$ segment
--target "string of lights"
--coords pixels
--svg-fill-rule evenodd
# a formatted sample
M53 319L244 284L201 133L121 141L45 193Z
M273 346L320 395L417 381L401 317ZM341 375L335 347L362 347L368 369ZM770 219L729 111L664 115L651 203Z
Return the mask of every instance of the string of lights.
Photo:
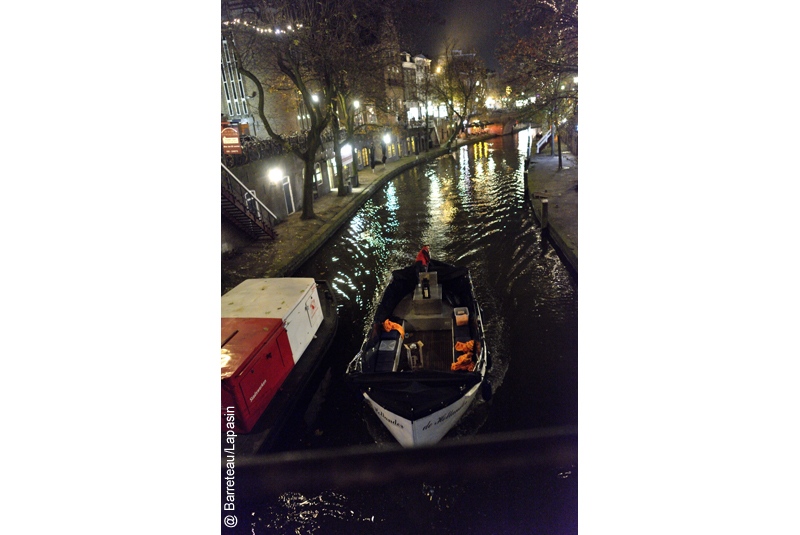
M277 35L288 32L289 31L293 32L295 31L292 25L288 25L286 30L282 30L278 28L273 29L272 27L263 27L238 19L234 19L229 21L224 21L221 23L225 26L234 25L241 25L252 29L261 33L273 33ZM297 24L297 29L303 28L303 24Z

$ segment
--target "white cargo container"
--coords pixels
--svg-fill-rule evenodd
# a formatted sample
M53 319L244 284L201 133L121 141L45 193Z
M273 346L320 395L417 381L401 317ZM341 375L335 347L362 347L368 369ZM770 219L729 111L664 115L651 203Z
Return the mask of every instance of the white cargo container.
M317 287L314 278L274 278L270 279L250 279L243 282L222 297L222 318L274 318L281 319L288 336L294 362L297 363L314 337L323 319Z

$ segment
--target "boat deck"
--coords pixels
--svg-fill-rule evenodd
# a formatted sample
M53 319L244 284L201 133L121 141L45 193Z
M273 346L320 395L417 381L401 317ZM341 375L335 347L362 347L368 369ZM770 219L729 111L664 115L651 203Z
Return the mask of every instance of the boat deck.
M423 343L422 354L423 368L428 370L449 371L454 360L453 319L453 307L441 300L441 286L434 287L434 294L439 299L432 299L424 305L423 314L419 312L419 296L409 295L398 304L394 311L394 315L403 319L405 332L409 335L403 343L410 345L419 341Z
M422 350L422 367L425 369L441 371L450 371L453 360L453 347L452 332L439 330L435 331L413 331L406 340L407 345L421 341L423 345Z

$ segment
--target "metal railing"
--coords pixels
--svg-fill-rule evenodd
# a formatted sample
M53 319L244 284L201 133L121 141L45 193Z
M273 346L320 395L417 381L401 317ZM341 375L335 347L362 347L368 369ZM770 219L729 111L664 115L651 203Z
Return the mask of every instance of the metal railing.
M265 139L260 139L250 136L243 136L241 140L242 154L222 154L222 162L229 168L243 165L253 162L292 153L289 149L279 142L269 137ZM301 151L305 151L307 144L307 136L308 130L284 134L284 138L293 147ZM328 128L320 137L321 143L329 143L333 141L333 134ZM339 132L339 139L342 143L347 137L347 129L341 128Z
M546 144L549 138L554 135L555 126L551 124L551 128L545 133L541 139L537 142L536 149L537 154L539 153L542 146Z
M578 465L578 440L577 425L462 437L457 440L446 440L434 445L403 449L399 444L350 446L342 448L293 451L237 458L237 482L254 494L280 494L288 490L337 488L342 489L355 489L385 487L392 485L427 481L446 482L458 478L482 479L503 477L511 473L523 473L535 475L542 470L560 469ZM222 469L224 473L226 464L223 460Z
M256 220L264 222L272 230L279 218L262 202L256 196L254 190L251 190L243 183L226 167L224 163L220 164L226 173L222 173L222 187L228 190L234 197Z

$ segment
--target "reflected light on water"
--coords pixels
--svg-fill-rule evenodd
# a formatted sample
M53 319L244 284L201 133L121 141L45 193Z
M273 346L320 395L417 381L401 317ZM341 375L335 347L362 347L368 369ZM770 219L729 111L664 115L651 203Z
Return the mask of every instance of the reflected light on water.
M435 259L469 268L482 309L487 344L494 363L486 374L495 395L487 403L479 398L447 438L577 423L577 284L539 227L523 197L523 163L528 151L529 130L495 139L475 147L462 146L449 155L408 170L387 182L295 276L320 276L330 281L339 301L340 328L328 358L335 378L326 386L325 399L298 448L338 447L365 444L396 443L393 437L341 380L344 368L360 348L391 270L412 264L422 242L429 242ZM473 492L441 482L428 481L423 487L393 489L390 500L381 492L342 494L330 492L311 497L294 492L264 500L253 522L253 533L308 534L346 533L352 535L364 533L492 533L493 529L477 530ZM566 466L553 471L547 482L546 498L553 495L554 484L575 485L578 467ZM507 496L486 492L486 521L497 527ZM528 480L519 484L522 512L535 510ZM424 522L426 529L411 529L408 511L439 525ZM573 533L577 530L531 529L507 532ZM509 489L508 477L490 481L494 489ZM546 502L540 511L552 512L556 509ZM560 523L564 514L555 512Z
M366 522L373 523L377 521L374 515L367 516L355 510L353 505L348 503L348 497L333 491L325 491L317 496L307 497L297 492L289 492L282 495L277 499L278 505L270 507L262 514L251 513L250 528L252 534L258 535L272 533L291 533L299 535L340 532L336 529L343 529L347 526L352 527L353 522Z
M527 129L519 131L518 136L518 142L517 146L521 158L524 159L527 157L529 144L532 146L531 150L533 152L535 152L535 146L532 145L532 142L534 131L533 129Z
M450 263L467 266L472 274L479 300L486 311L487 345L496 357L490 376L493 386L502 389L506 370L516 355L518 364L525 361L524 352L534 352L538 371L542 366L561 365L565 350L573 358L577 300L577 285L550 244L544 239L525 202L522 165L527 147L527 133L517 138L507 137L460 148L452 153L401 174L392 180L360 209L351 222L317 254L305 273L318 270L326 273L353 322L347 331L352 333L354 348L342 350L341 361L346 363L358 349L380 296L393 270L411 264L423 243L431 245L434 258ZM464 434L473 433L485 416L476 410L472 419L464 419ZM550 406L562 403L561 394L555 399L544 398L540 395L530 403ZM535 413L557 415L550 420L571 418L572 405L567 411ZM536 349L516 347L530 335L536 340ZM513 417L527 424L535 416L525 413ZM345 415L335 414L330 419L345 419Z
M390 182L386 188L386 201L385 208L390 212L394 212L396 213L399 207L399 201L397 195L397 191L394 182Z

